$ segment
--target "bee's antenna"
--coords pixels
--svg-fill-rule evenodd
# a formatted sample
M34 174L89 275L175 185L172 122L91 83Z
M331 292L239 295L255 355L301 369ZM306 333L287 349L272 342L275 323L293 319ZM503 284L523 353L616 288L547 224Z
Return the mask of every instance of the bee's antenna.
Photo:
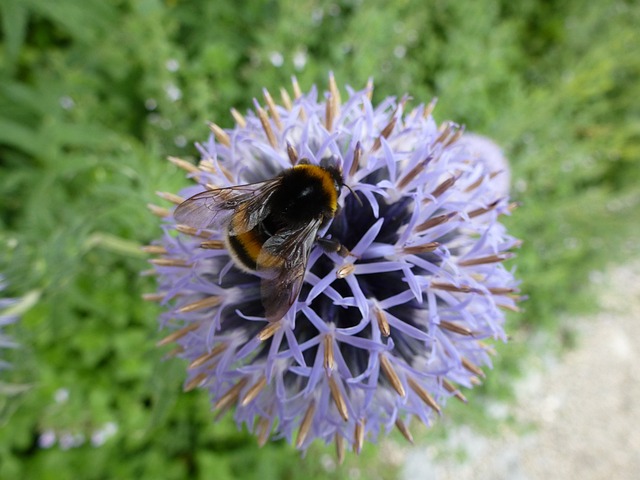
M355 198L356 200L360 205L362 207L364 206L361 199L359 197L356 193L349 185L345 184L344 183L344 187L346 187L351 193Z

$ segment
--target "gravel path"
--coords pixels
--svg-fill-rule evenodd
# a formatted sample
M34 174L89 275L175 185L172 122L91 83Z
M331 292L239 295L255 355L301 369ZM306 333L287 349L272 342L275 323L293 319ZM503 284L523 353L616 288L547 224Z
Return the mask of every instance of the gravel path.
M593 317L576 320L579 336L577 348L569 352L555 365L542 372L530 374L517 388L519 402L508 410L521 422L534 427L523 433L507 426L498 437L486 438L464 428L457 428L448 443L465 449L467 460L461 463L459 458L441 458L443 447L416 446L404 454L403 480L485 479L498 480L575 479L640 480L640 262L611 270L596 280L601 289L601 312Z

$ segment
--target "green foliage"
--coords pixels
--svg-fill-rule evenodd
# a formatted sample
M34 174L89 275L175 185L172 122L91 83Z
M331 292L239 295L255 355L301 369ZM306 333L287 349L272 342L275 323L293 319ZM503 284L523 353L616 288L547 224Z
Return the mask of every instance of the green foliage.
M371 76L376 82L375 98L409 93L419 102L438 95L437 119L454 119L501 142L513 166L514 198L523 204L506 223L525 242L515 262L526 294L525 313L512 317L513 344L499 348L498 375L489 375L487 388L450 416L469 422L482 418L482 397L508 397L508 386L528 353L529 333L544 328L561 343L568 333L558 315L590 307L589 274L610 260L638 254L637 242L629 242L639 225L640 139L640 58L636 53L640 10L634 2L490 2L357 1L313 2L255 0L251 2L4 0L0 5L2 35L0 67L0 270L10 279L13 294L38 296L39 301L10 332L24 347L8 356L16 367L3 378L20 394L0 397L0 478L274 478L343 478L348 469L360 467L363 478L395 478L394 466L372 446L365 447L364 459L349 459L341 469L320 461L328 449L316 445L304 461L282 440L258 449L249 433L240 430L228 419L214 425L204 392L180 393L184 364L176 360L161 362L164 353L155 349L158 307L140 301L140 293L153 291L153 280L138 275L147 263L139 248L159 235L158 221L144 208L157 190L176 191L184 182L182 173L162 160L166 155L197 156L192 143L206 139L208 119L230 127L229 108L247 109L265 86L275 93L295 73L303 87L324 86L330 69L339 81L360 89ZM39 434L49 431L84 435L85 444L68 450L38 447ZM111 421L118 431L100 447L90 446L90 436ZM60 401L60 389L68 391L68 400Z

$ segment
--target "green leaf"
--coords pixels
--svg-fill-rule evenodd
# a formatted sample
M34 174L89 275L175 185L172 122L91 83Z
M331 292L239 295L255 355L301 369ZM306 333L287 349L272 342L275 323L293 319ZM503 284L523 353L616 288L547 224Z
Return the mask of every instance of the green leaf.
M100 32L109 27L109 24L115 20L116 11L113 5L109 2L97 0L84 0L80 2L73 0L58 0L54 2L47 0L23 0L23 4L30 7L33 11L57 23L65 28L70 35L79 39L86 40L94 39Z
M0 144L8 145L20 150L34 157L38 157L41 153L44 146L42 140L32 128L0 116Z
M0 11L2 18L2 24L6 45L6 49L9 60L11 62L10 67L13 67L17 59L25 39L26 29L28 14L24 4L21 0L4 0L0 6Z

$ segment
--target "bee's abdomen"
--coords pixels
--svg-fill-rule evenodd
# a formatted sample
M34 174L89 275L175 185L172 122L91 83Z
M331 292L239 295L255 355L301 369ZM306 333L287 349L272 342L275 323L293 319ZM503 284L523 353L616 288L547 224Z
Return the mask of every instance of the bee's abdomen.
M268 237L262 235L259 228L254 229L237 235L227 235L227 245L230 253L240 267L248 271L256 271L257 267L257 260L263 245Z

